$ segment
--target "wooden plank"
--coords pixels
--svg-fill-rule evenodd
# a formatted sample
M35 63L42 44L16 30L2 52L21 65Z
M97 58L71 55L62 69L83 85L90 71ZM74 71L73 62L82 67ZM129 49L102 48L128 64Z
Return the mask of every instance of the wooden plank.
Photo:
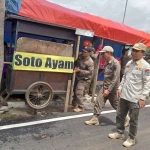
M67 90L65 102L64 112L67 112L68 110L69 96L70 92L71 80L68 80Z
M95 91L97 82L98 73L100 60L101 56L100 58L101 55L99 53L97 63L94 70L95 72L94 73L95 77L94 78L94 82L92 94L92 98L91 101L94 102ZM100 39L101 41L102 46L103 44L104 39Z
M47 41L34 39L30 38L22 37L17 40L17 46L16 51L25 52L34 53L43 54L52 55L63 56L72 57L73 53L73 49L71 45L67 44L58 43L54 42Z

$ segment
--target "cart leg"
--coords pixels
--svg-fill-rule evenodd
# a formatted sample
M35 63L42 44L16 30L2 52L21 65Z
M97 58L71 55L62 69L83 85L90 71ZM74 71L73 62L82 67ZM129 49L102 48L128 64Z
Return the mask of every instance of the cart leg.
M31 114L36 115L37 115L37 109L33 109L33 113Z
M68 110L69 96L70 92L71 80L68 80L67 91L65 101L65 105L64 112L67 112Z
M7 102L8 97L9 99L10 94L6 92L8 91L6 89L1 93L0 100L0 106L7 106L8 105Z

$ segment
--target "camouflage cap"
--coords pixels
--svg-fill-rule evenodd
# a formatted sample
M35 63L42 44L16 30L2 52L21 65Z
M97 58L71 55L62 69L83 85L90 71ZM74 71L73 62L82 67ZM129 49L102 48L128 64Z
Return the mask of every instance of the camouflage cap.
M109 52L113 53L114 51L114 49L110 46L104 46L104 47L100 52L100 53Z
M134 44L135 45L131 48L133 49L142 51L146 51L146 47L147 48L145 44L141 43L138 43Z
M91 52L93 50L91 46L85 46L83 49L83 51Z

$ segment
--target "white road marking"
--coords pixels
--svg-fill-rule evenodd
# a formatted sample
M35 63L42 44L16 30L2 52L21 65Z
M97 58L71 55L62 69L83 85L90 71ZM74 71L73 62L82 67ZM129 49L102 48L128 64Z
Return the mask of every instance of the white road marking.
M146 105L145 107L150 107L150 105Z
M0 130L4 130L9 129L22 127L34 125L47 123L59 121L63 120L67 120L71 119L84 117L91 116L94 114L92 113L86 113L88 114L83 114L70 116L55 118L42 120L29 122L24 123L14 124L2 126L0 126ZM104 111L100 114L104 114L116 112L115 110L111 110L107 111ZM150 105L146 105L145 107L150 107Z

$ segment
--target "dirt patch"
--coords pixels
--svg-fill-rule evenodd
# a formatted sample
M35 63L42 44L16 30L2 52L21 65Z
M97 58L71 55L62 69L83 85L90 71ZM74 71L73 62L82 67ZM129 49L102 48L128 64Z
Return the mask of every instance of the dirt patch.
M45 108L40 110L36 110L28 106L25 101L23 95L19 95L19 96L14 95L10 97L7 102L8 102L8 107L7 111L5 111L0 115L0 119L16 119L26 117L30 117L36 115L42 117L43 117L49 114L55 114L61 112L63 113L64 112L65 102L63 98L57 96L53 98L54 98L51 103ZM86 110L93 110L93 104L92 102L91 104L89 99L87 100L83 100ZM69 105L68 108L68 112L73 112L73 108L72 105Z
M0 115L0 120L8 118L13 118L13 114L12 114L9 112L5 112Z

